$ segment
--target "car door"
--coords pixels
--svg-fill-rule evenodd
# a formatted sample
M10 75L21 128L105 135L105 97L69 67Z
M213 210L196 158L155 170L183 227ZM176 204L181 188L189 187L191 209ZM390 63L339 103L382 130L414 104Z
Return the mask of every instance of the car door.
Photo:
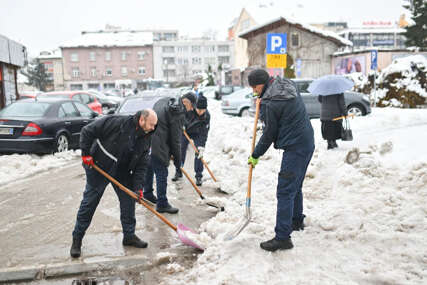
M76 107L80 114L79 121L80 126L79 129L79 133L80 133L82 128L94 120L94 118L98 115L86 105L79 102L74 102L75 107Z
M80 114L72 102L65 102L63 103L62 103L58 111L58 117L63 119L64 124L64 128L68 131L70 138L70 143L73 147L74 146L78 145L79 141L80 132L81 126L81 119L82 119Z
M306 108L306 110L310 118L319 118L320 116L320 104L318 101L317 96L312 94L307 90L311 82L312 81L297 81L296 84L299 91L301 95Z

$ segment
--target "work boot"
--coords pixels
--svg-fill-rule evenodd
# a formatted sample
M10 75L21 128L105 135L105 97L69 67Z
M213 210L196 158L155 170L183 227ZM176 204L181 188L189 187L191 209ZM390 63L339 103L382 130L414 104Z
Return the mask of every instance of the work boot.
M333 141L332 140L328 140L327 143L327 150L333 149L334 148Z
M155 204L157 203L157 199L155 195L151 192L147 192L149 193L143 194L143 198L146 200L147 200L152 203Z
M202 178L200 177L196 177L196 185L198 186L202 186Z
M167 213L174 214L178 213L179 209L174 207L173 207L168 203L166 207L159 207L158 204L156 208L157 212L162 213Z
M74 238L73 236L73 240L72 245L70 251L70 253L71 257L76 258L80 257L81 253L82 238Z
M134 234L133 235L125 236L124 237L122 243L125 246L132 246L138 248L146 248L148 245L148 243L140 239Z
M179 180L183 177L182 173L177 171L175 174L175 176L171 179L174 183L175 182Z
M305 226L304 222L304 218L306 217L303 213L301 220L297 220L293 219L292 222L292 227L293 231L301 231L299 230L303 231Z
M334 141L333 139L332 144L333 148L337 148L338 146L335 139Z
M273 252L277 250L284 250L293 248L293 245L291 239L279 240L277 240L274 238L270 240L265 242L260 243L260 247L264 250Z

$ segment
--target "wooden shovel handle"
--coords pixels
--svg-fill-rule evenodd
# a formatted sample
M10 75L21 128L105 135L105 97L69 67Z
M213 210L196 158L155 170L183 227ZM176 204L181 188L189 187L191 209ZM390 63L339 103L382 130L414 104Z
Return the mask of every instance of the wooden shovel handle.
M348 114L350 115L337 117L332 119L332 121L335 121L343 119L350 117L354 117L356 115L352 114Z
M183 128L183 133L192 146L196 154L200 153L199 152L193 141L189 136L185 130ZM204 160L203 158L199 159L201 160L204 166L205 166L213 180L216 182L218 181L210 169L207 164Z
M121 189L123 191L136 200L159 218L170 227L175 231L177 231L177 227L174 225L167 219L144 201L137 196L137 194L130 190L115 179L96 165L94 163L92 167Z
M256 109L254 121L254 125L253 132L251 148L251 156L254 151L255 148L256 138L257 125L259 116L260 104L261 99L257 97L256 102ZM247 199L250 199L251 197L251 186L252 178L253 166L251 163L249 167L248 182Z
M180 169L182 172L186 177L192 185L201 198L204 199L204 198L200 190L196 184L194 182L189 175L183 168L182 166Z

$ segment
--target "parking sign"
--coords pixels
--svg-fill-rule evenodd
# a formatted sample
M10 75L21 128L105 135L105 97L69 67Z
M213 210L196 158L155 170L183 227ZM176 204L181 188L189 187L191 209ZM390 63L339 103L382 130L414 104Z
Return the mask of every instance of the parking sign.
M267 42L266 49L267 49L266 53L269 54L286 54L287 50L287 34L285 33L281 34L277 33L269 33L271 34L267 34Z
M376 70L377 68L377 63L378 51L376 50L371 50L371 70Z

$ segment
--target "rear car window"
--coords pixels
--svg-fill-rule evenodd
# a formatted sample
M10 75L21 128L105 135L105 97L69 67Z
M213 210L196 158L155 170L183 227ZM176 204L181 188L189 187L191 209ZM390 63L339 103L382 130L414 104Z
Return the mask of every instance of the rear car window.
M149 108L153 108L154 104L162 97L141 97L143 98L138 98L127 100L125 101L119 111L119 113L135 113L140 110Z
M17 102L8 106L1 111L0 112L0 117L16 117L14 116L21 117L43 117L51 104L50 103L32 102Z
M36 96L38 97L49 98L53 97L60 98L64 98L69 99L70 97L70 95L66 94L57 94L53 93L51 94L41 94Z

